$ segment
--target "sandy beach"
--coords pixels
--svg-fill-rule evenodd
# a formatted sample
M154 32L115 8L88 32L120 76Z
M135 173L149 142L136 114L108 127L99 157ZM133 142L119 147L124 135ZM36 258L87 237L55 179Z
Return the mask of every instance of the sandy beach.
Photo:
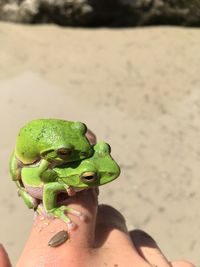
M97 134L98 140L104 140L112 146L112 154L122 168L121 178L101 188L99 202L109 204L120 210L126 218L129 229L141 228L150 233L161 247L169 259L188 259L200 267L200 245L198 241L200 220L200 178L200 144L199 140L200 130L200 78L199 74L200 64L199 44L200 40L200 30L174 27L158 27L119 29L95 29L63 28L51 25L45 26L28 26L0 22L0 104L1 130L0 151L1 155L0 170L2 180L0 189L1 217L0 242L4 244L9 253L14 266L24 245L33 221L33 212L28 210L17 194L16 188L9 175L8 163L10 154L13 149L18 131L27 121L37 118L58 118L82 121Z

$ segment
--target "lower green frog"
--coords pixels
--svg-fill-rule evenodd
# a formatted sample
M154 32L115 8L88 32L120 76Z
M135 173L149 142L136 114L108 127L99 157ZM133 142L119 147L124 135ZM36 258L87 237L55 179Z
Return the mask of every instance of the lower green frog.
M54 167L50 176L48 170L44 180L41 180L38 174L39 170L38 166L28 167L23 167L21 175L24 189L19 189L19 193L22 197L29 208L35 208L40 213L41 206L35 206L38 200L42 200L43 206L45 212L61 219L67 223L69 230L74 228L76 226L67 215L67 213L78 216L82 220L84 220L84 215L78 211L63 205L59 206L57 202L57 197L59 193L65 192L69 195L73 195L82 190L100 186L110 182L117 178L120 172L119 166L117 164L110 156L110 149L109 145L103 142L99 142L94 147L94 153L92 157L60 167Z

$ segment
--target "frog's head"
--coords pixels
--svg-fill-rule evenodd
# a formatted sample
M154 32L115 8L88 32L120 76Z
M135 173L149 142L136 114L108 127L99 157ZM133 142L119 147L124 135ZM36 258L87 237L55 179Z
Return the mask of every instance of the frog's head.
M92 146L90 145L88 140L85 135L87 129L85 125L85 124L78 122L72 122L70 126L70 127L65 128L63 127L62 131L64 132L59 135L60 131L60 128L58 134L56 141L54 144L50 145L50 149L48 148L41 151L41 157L45 159L50 162L54 163L57 165L75 161L78 161L88 157L92 155L93 151Z
M58 165L74 161L78 161L91 156L93 152L93 149L85 135L87 129L84 123L79 122L75 122L53 119L41 119L32 121L26 125L21 129L17 139L15 152L18 159L25 164L30 164L41 159L45 159L54 165Z
M98 142L94 147L94 152L93 156L84 160L80 162L72 163L64 168L55 168L56 173L57 172L61 182L68 185L78 189L82 189L99 186L108 183L112 181L118 177L120 173L120 169L116 162L112 158L110 154L110 146L103 142Z

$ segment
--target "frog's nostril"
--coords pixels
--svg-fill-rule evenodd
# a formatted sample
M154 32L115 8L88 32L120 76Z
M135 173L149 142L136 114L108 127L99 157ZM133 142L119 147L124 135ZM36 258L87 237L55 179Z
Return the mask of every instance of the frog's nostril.
M82 173L80 177L82 181L87 183L91 183L96 181L98 177L97 178L97 173L93 172L85 172L83 173Z

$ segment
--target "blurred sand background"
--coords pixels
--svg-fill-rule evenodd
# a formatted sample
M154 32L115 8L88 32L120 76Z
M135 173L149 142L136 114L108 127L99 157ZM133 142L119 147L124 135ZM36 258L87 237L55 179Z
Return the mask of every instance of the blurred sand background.
M30 120L36 118L59 118L83 121L97 134L98 139L107 141L112 146L112 155L119 163L122 169L121 177L114 182L101 188L100 201L111 205L120 210L126 218L129 229L141 228L152 234L168 257L173 260L183 258L192 261L200 267L200 244L198 239L200 232L200 196L199 192L200 184L200 138L200 55L199 50L200 30L171 27L155 27L131 29L82 29L62 28L55 26L29 26L0 23L0 115L1 119L0 162L1 185L0 190L1 215L0 242L4 244L9 253L14 266L24 244L33 221L33 212L28 210L17 196L15 185L9 177L8 160L15 143L15 139L20 127Z

